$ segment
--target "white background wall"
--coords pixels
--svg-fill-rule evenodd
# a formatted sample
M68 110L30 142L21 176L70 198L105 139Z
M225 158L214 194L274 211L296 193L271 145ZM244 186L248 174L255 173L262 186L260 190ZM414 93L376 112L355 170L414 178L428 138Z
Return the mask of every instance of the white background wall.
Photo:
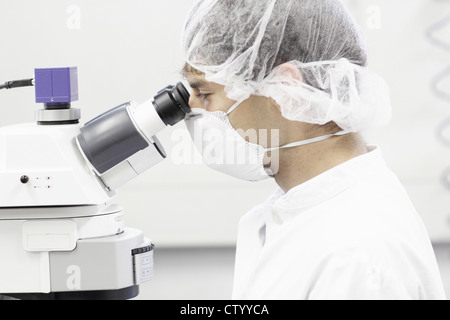
M369 140L382 146L387 162L400 177L428 228L433 241L438 242L450 240L450 210L450 83L450 0L418 0L408 1L404 0L386 1L355 0L350 2L352 11L364 27L369 40L371 57L371 67L385 77L390 87L393 105L393 121L387 128L368 134ZM377 29L376 18L379 14L379 25ZM440 94L435 93L436 89Z
M152 97L159 89L180 80L179 71L183 64L180 42L181 30L185 17L195 0L170 0L166 1L144 0L20 0L12 1L0 0L0 82L33 76L34 68L71 66L79 66L80 101L72 105L82 109L83 123L123 102L131 100L142 102ZM370 44L370 67L384 77L390 85L394 110L392 123L386 128L366 133L368 142L381 145L388 163L401 179L426 224L434 243L450 241L450 188L442 182L450 180L450 0L347 0L345 2L365 30ZM127 225L142 229L160 247L235 246L237 219L254 205L266 198L276 188L272 181L255 184L238 181L210 170L202 165L177 164L177 154L180 143L190 144L189 139L180 139L180 132L185 132L184 123L162 132L159 136L169 155L167 160L121 189L115 200L127 209ZM29 88L0 92L0 126L34 121L34 90ZM446 18L447 24L435 25Z

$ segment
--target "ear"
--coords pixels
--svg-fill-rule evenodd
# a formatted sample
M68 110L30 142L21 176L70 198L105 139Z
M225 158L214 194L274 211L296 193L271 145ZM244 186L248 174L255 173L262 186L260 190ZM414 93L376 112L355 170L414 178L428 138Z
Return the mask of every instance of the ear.
M298 85L297 81L303 82L303 78L301 72L294 63L290 62L282 64L275 68L275 72L273 74L273 78L281 77L283 85L291 85L293 86ZM281 112L281 108L274 98L270 98L273 107L277 109L280 114Z
M281 76L285 77L299 81L303 81L303 79L302 75L300 71L296 66L296 65L290 62L287 62L277 67L277 69L275 73L275 77L277 76Z

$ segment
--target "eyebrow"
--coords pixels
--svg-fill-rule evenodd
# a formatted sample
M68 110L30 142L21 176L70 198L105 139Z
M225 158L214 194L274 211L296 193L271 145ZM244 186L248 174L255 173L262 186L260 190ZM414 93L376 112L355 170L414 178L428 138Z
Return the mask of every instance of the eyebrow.
M202 80L195 80L191 82L189 82L190 87L194 89L198 89L198 88L207 84L207 82Z

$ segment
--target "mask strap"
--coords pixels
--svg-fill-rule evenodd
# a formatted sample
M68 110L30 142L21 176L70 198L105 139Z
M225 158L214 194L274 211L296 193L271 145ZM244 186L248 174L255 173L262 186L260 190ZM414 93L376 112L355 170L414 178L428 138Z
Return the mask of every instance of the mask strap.
M233 105L228 111L227 114L227 116L231 114L236 108L237 110L237 106L238 108L240 104L246 100L240 100L238 101L234 104Z
M340 131L340 132L333 134L326 135L314 138L301 141L288 144L284 146L266 149L266 152L274 151L280 149L284 149L296 147L310 144L326 140L336 136L341 136L351 133L347 131Z
M199 114L198 112L192 112L186 115L185 120L194 120L199 118L203 118L203 116L204 116L202 112L206 112L205 110L201 109ZM227 116L230 114L240 106L246 99L245 99L237 101L235 104L232 105L232 106L228 111L226 114ZM192 110L194 111L194 109Z
M203 118L203 112L208 112L205 110L201 109L200 112L192 112L186 115L185 120L195 120L199 118ZM239 107L241 103L245 101L245 99L237 101L235 104L232 105L232 106L228 111L226 114L227 116L230 114Z

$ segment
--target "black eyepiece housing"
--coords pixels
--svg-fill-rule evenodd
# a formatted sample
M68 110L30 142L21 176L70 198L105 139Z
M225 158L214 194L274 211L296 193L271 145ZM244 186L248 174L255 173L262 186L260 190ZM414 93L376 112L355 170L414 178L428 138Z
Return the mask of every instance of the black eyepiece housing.
M185 119L187 114L191 112L191 109L189 105L189 101L190 95L183 84L180 81L177 85L173 86L172 85L168 86L159 92L154 98L153 104L158 114L164 123L167 125L173 126L179 122Z

